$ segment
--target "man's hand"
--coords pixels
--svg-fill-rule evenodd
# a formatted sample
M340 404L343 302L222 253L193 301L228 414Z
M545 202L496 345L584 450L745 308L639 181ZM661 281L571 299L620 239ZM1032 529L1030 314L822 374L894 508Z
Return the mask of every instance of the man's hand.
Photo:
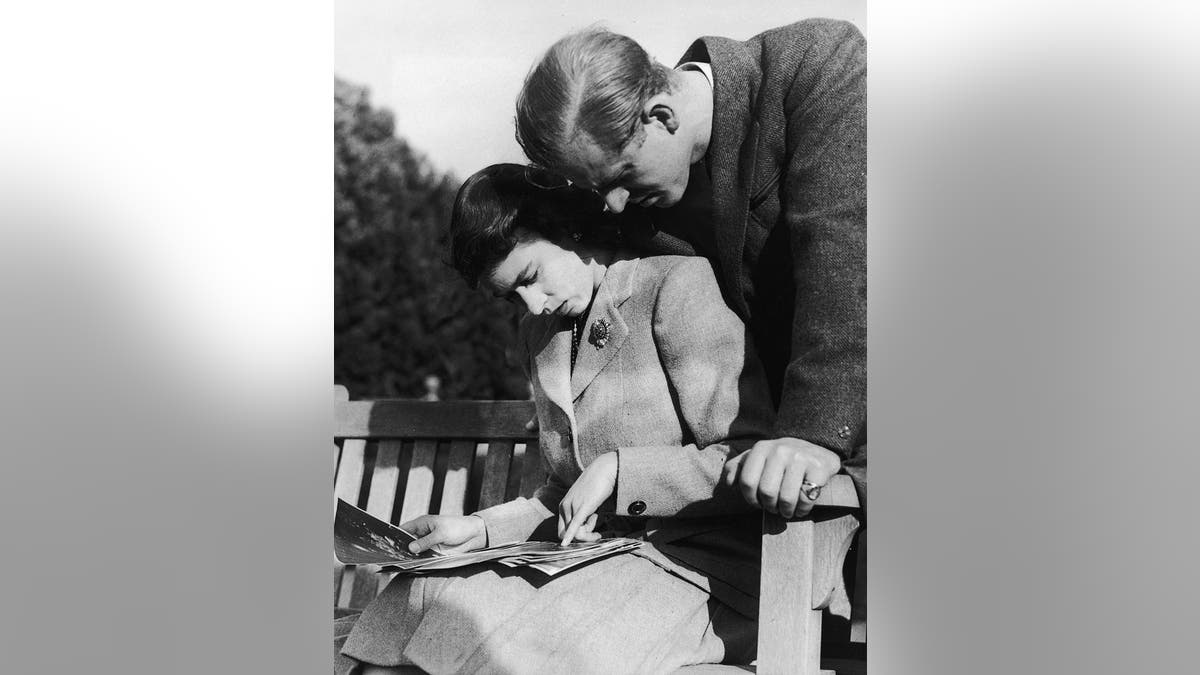
M575 540L582 541L594 541L600 539L600 534L594 531L597 510L614 493L617 475L618 461L617 452L607 452L596 458L570 488L559 504L558 533L564 546Z
M441 553L457 553L470 551L486 547L487 539L485 523L480 516L424 515L400 525L401 528L417 536L417 540L409 544L409 551L415 554L431 549Z
M728 487L736 485L748 503L787 518L806 515L812 508L813 502L805 493L804 482L823 487L841 467L840 457L832 451L801 439L785 437L758 442L749 450L729 460L724 467L722 479Z

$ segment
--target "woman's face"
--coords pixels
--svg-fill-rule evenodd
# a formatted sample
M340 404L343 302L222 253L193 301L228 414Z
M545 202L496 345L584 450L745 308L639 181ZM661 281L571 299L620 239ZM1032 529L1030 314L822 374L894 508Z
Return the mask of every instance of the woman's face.
M575 251L561 246L521 228L518 232L518 244L492 271L484 283L495 296L523 304L531 314L554 314L571 317L580 316L590 305L595 288L593 269Z

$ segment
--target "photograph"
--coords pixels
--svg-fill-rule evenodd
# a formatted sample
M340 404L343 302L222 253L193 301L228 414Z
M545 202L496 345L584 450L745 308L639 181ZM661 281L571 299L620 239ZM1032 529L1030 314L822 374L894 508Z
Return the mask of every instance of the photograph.
M702 672L866 673L867 40L865 2L606 4L603 10L563 3L346 1L335 4L334 106L335 494L343 511L412 533L407 554L469 555L465 566L421 565L355 553L363 545L342 527L334 572L334 660L337 673L670 673L697 667ZM547 541L567 552L585 542L606 545L550 578L526 566L503 564L508 546Z
M0 106L0 371L4 372L4 628L0 632L0 673L265 673L545 675L833 675L1195 672L1189 638L1200 592L1187 569L1197 456L1186 430L1200 396L1199 232L1195 188L1200 141L1200 4L1182 2L1114 3L819 0L608 0L360 0L13 3L0 27L8 105ZM867 486L867 406L877 451Z

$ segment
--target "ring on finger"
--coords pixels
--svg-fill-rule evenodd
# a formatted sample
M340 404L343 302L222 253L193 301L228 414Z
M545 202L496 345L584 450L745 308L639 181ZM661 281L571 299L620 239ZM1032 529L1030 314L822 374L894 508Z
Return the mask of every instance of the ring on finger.
M815 501L819 498L823 485L818 485L812 482L806 480L801 482L801 491L809 501Z

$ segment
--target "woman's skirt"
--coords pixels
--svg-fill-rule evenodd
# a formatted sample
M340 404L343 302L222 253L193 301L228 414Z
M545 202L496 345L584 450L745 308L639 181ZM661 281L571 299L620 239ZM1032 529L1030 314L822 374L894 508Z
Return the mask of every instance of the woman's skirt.
M385 666L411 665L429 673L533 674L538 673L669 673L682 666L700 663L749 662L755 651L756 623L716 600L705 591L640 556L623 553L550 577L531 569L484 565L420 576L397 576L357 619L342 620L334 630L344 633L354 623L338 655L338 672L352 672L359 662Z

